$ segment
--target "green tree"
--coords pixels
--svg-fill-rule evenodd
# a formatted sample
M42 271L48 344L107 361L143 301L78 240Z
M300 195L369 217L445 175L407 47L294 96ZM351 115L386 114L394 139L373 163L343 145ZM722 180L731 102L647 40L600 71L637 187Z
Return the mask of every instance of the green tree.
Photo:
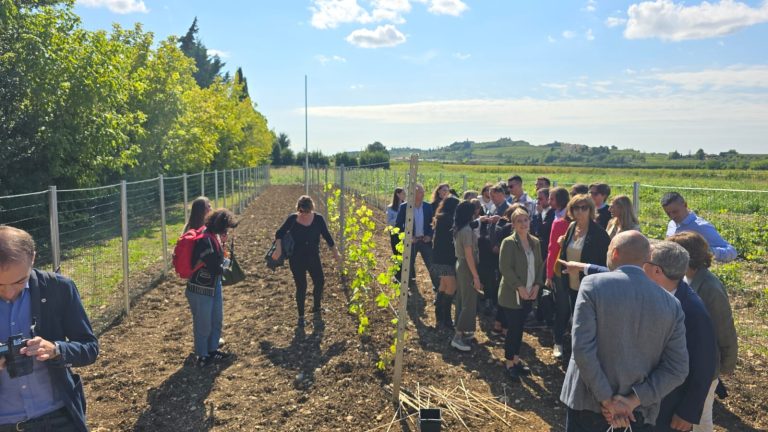
M197 69L194 73L195 80L200 87L206 88L212 84L217 77L221 77L220 73L225 64L217 55L210 56L206 47L198 37L199 28L197 24L197 17L195 17L192 24L185 35L179 39L179 47L183 53L194 60Z
M706 158L706 154L703 149L699 148L695 154L695 158L699 160L703 160Z

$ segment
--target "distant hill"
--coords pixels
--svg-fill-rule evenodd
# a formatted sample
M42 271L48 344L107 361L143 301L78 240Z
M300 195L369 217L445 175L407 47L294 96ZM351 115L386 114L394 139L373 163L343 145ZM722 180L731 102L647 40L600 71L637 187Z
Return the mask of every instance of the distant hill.
M676 167L717 169L721 168L768 169L768 155L739 154L734 150L713 155L706 154L701 150L685 156L675 151L668 153L647 153L632 149L619 149L615 146L608 147L604 146L592 147L582 144L576 144L557 141L542 145L532 145L527 141L502 138L491 142L476 142L468 140L433 149L399 148L390 148L390 156L394 159L403 159L414 153L419 153L423 160L477 164L535 165L539 164L581 166L616 167Z

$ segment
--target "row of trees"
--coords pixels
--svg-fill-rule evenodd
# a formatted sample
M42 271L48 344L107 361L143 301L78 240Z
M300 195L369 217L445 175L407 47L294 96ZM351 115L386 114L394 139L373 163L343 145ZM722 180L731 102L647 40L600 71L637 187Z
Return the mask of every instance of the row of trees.
M335 154L332 158L335 166L342 166L349 167L375 165L388 168L390 156L389 152L383 144L377 141L368 145L364 151L355 153L349 152L343 152ZM290 138L284 133L280 133L275 139L272 146L271 159L272 164L280 166L297 165L302 166L305 162L305 152L299 152L294 158L294 154L290 147ZM310 165L316 165L325 166L330 165L330 159L320 151L313 151L309 153L309 161Z
M46 189L50 184L65 188L90 186L125 178L144 178L157 175L254 165L267 160L274 135L268 128L266 119L253 107L241 69L232 77L219 75L223 64L218 58L209 58L197 36L196 22L182 40L172 37L158 42L138 24L131 30L115 25L111 32L84 30L73 10L73 0L0 0L0 146L4 153L0 161L0 195Z

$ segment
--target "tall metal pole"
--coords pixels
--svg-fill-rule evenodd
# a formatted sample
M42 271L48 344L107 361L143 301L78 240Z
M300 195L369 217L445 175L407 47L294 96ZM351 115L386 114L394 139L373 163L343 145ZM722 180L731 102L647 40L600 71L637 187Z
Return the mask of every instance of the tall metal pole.
M127 315L130 309L129 276L129 258L128 237L129 233L128 224L127 184L124 179L121 183L121 221L122 243L123 282L124 286L124 310Z
M307 86L307 75L305 74L305 123L305 194L309 196L309 171L308 173L309 167L308 144L308 109Z
M58 214L57 191L57 186L49 186L49 216L50 228L51 248L53 269L54 273L59 271L60 261L60 242L59 231Z
M404 337L408 319L407 307L410 273L415 270L411 268L411 249L413 234L413 206L418 168L418 154L412 154L410 161L410 172L408 188L408 197L406 210L404 247L403 251L402 270L400 281L400 291L397 332L394 375L393 382L393 396L395 404L399 403L399 395L402 378L404 342Z
M158 177L159 187L160 208L161 218L161 236L163 247L162 253L163 253L163 273L165 276L168 272L169 267L168 252L168 242L167 235L166 214L165 199L164 184L164 178L162 174Z

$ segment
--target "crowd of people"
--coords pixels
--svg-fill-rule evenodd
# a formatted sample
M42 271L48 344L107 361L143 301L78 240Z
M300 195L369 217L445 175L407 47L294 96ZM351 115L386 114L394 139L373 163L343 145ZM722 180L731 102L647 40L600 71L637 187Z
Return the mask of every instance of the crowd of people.
M427 203L423 186L417 183L413 197L406 197L404 189L396 188L386 214L388 225L411 233L409 287L416 289L416 255L422 256L434 293L435 330L450 332L449 346L463 353L476 349L478 318L487 314L492 333L504 338L505 374L515 383L532 372L520 354L525 328L550 328L553 334L552 353L567 368L560 399L567 407L567 431L572 432L631 426L633 431L713 431L712 408L715 394L725 391L720 377L734 372L737 355L737 338L727 291L710 269L713 260L730 261L738 255L711 224L690 210L680 193L666 193L659 202L670 218L666 240L650 240L643 235L630 198L622 195L611 198L611 188L605 183L552 188L548 178L537 178L535 199L527 194L518 175L503 182L486 184L480 191L465 191L461 196L446 183L438 185ZM79 376L69 368L94 363L100 349L73 282L65 277L33 268L36 247L28 232L0 225L0 342L6 350L0 358L0 430L86 431L85 401ZM185 291L192 317L195 364L201 368L228 360L232 354L222 351L223 296L222 276L230 262L226 244L238 222L228 209L212 210L207 197L194 200L185 232L194 234ZM297 328L304 328L308 273L313 283L312 315L320 317L325 278L319 250L323 238L338 262L340 258L324 217L315 212L313 198L301 195L294 210L276 231L272 260L287 258L296 287ZM390 235L393 255L402 252L399 234ZM412 206L413 226L405 228L407 207Z
M416 183L414 197L405 197L403 188L395 189L386 217L393 232L404 232L408 204L413 206L413 217L409 287L414 288L416 255L420 255L428 271L434 292L435 330L450 332L450 347L464 353L477 349L475 331L483 314L488 316L491 332L504 338L505 373L514 384L532 372L519 355L525 329L550 329L553 335L552 355L561 360L566 372L560 399L567 407L567 431L598 431L631 426L633 431L713 431L712 410L716 390L726 390L719 377L734 372L737 353L737 339L727 290L709 269L713 259L725 262L735 259L738 251L723 239L713 225L690 210L681 194L672 191L661 197L660 204L670 219L665 240L652 240L644 236L631 199L623 195L611 197L611 187L606 183L577 184L568 189L553 186L547 177L537 178L535 199L525 192L521 176L512 176L505 182L485 184L480 192L469 190L460 195L446 183L439 184L427 203L423 186ZM392 251L397 254L397 235L392 235Z

